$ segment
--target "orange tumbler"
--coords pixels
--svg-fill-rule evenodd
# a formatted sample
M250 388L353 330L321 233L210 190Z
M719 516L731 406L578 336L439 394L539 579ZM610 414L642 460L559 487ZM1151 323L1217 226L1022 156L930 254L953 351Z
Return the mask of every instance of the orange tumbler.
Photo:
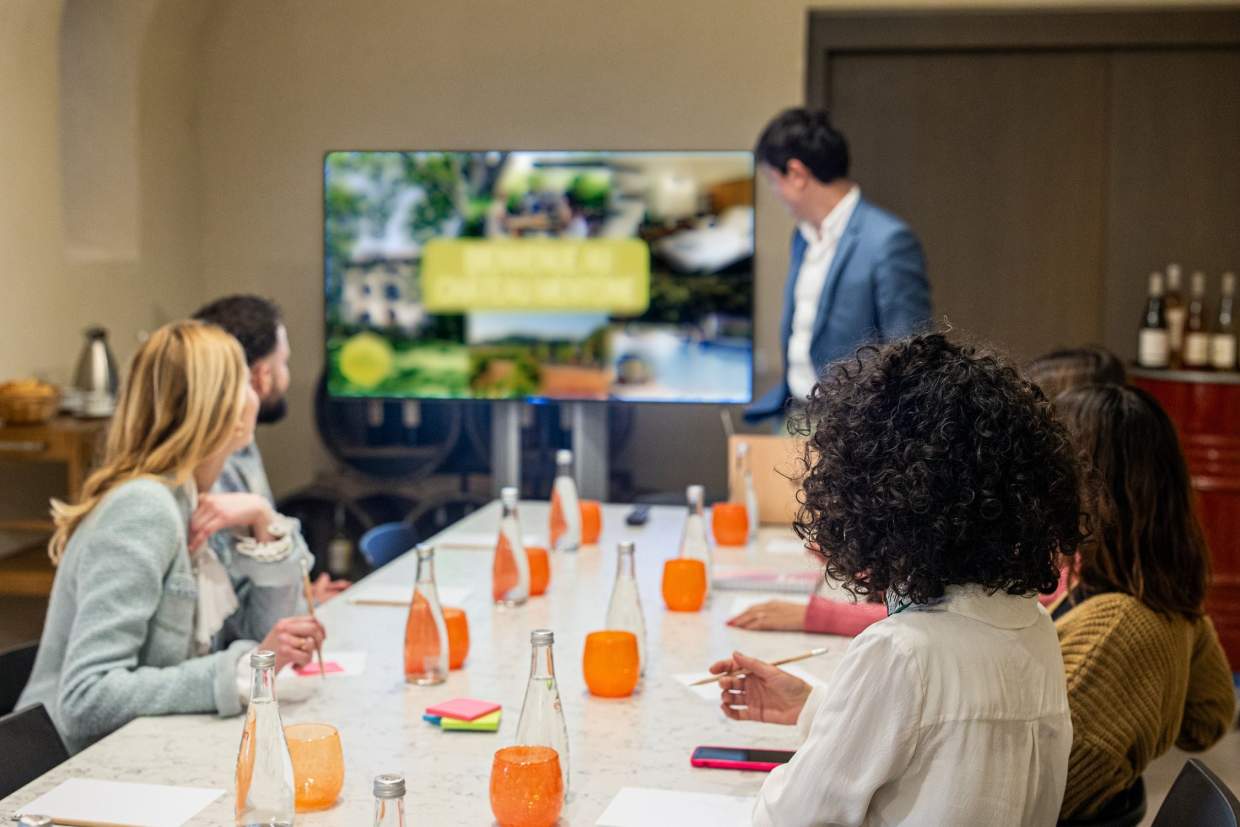
M583 545L592 545L597 544L600 538L602 525L601 502L583 499L580 503L581 521L581 541Z
M674 611L695 612L701 609L707 593L707 573L704 561L692 558L674 558L665 561L662 583L662 593L667 608Z
M715 504L712 508L712 528L716 542L725 546L737 546L746 545L748 538L748 516L746 508L742 503L722 502Z
M490 801L493 814L500 827L552 827L557 821L563 806L564 784L557 752L549 746L512 746L498 750L494 756L490 780Z
M602 697L617 698L631 695L637 684L640 672L639 651L636 637L633 632L620 630L606 630L590 633L586 638L583 659L583 669L585 680L591 694Z
M334 804L339 796L344 782L344 765L341 741L337 730L328 724L306 723L288 725L284 729L293 768L296 812L304 812L326 809Z
M529 565L530 581L530 596L538 596L544 594L548 588L550 577L550 568L548 552L546 548L535 546L526 546L526 552Z
M462 667L469 653L470 641L467 615L463 609L451 607L443 607L443 613L448 637L449 655L449 668L454 670Z

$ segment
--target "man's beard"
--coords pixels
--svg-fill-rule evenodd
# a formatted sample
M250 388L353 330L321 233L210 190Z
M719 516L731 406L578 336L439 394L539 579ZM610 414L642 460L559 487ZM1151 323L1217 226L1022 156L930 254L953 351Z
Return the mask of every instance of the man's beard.
M264 425L277 423L283 419L287 412L287 402L285 396L269 402L264 402L260 405L257 417L257 422Z

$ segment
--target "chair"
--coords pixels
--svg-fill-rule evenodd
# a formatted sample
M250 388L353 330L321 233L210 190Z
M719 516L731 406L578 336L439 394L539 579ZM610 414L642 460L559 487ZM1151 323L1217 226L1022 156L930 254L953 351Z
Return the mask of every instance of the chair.
M59 734L42 704L36 704L0 718L0 798L7 797L68 759L69 754Z
M1186 824L1195 827L1238 827L1240 823L1240 802L1222 781L1198 759L1189 759L1174 782L1155 818L1152 827L1181 827Z
M359 551L370 566L376 569L390 562L397 557L412 549L416 545L417 535L412 527L403 522L391 522L379 525L367 531L359 541Z
M1146 795L1143 781L1139 776L1135 783L1126 790L1117 795L1093 818L1083 819L1060 820L1056 827L1137 827L1145 816L1147 809Z
M0 653L0 715L5 715L13 711L33 669L39 641L35 641L10 648Z

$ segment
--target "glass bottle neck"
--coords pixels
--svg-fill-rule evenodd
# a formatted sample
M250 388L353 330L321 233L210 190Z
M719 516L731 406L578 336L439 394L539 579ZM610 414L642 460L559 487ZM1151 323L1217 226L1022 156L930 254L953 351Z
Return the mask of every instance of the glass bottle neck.
M419 559L417 563L416 578L416 584L435 585L435 575L434 558L428 559Z
M261 667L253 670L250 696L251 702L275 701L275 671L274 667Z
M374 827L404 827L404 800L399 798L393 799L375 798L375 812Z
M635 578L635 557L633 551L622 551L618 553L617 566L617 577Z
M532 648L530 676L531 680L536 679L555 679L555 673L553 655L553 644L534 644Z

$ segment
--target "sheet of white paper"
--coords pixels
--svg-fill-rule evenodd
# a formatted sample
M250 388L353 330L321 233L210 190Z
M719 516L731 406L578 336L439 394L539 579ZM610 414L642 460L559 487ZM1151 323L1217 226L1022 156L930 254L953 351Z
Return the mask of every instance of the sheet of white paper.
M674 824L680 827L747 827L752 823L751 818L755 798L643 788L625 787L620 790L597 821L595 827L647 827L652 824Z
M806 553L806 549L803 541L797 538L775 537L768 540L764 545L762 550L767 553L773 554L790 555L801 555Z
M46 814L56 821L85 821L131 825L135 827L180 827L222 794L225 790L107 781L84 778L70 778L19 810L19 814Z
M450 531L436 541L436 546L440 548L491 549L495 547L497 539L497 533L486 533L454 532ZM525 534L522 541L527 546L547 547L546 538L535 535Z
M323 650L323 660L329 679L336 676L359 676L365 673L367 655L366 651L339 651ZM317 670L318 662L317 658L309 663L314 669L313 673L301 674L291 669L287 670L287 674L295 681L318 680L320 676ZM282 680L285 676L285 671L278 677ZM283 694L279 700L284 700Z
M721 696L721 691L717 682L696 686L690 686L693 682L711 677L710 673L705 672L685 673L674 674L673 678L684 686L691 692L704 700L718 704ZM796 664L779 667L786 672L810 683L819 683L817 679Z
M351 604L371 605L380 604L407 608L412 599L413 585L369 585L363 588L353 588L344 593ZM438 586L438 592L441 605L459 607L472 595L472 589L466 587Z
M775 600L787 602L804 602L786 593L745 593L745 594L734 596L730 608L730 617L734 617L753 606Z

